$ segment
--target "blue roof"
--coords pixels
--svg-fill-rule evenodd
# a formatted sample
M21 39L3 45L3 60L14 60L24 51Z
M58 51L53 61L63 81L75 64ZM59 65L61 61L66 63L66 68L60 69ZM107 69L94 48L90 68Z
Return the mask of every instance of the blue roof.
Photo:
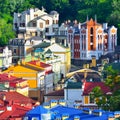
M109 117L115 116L113 115L119 113L119 111L113 112L106 111L102 110L93 110L91 114L84 113L83 110L89 110L91 109L86 109L88 108L82 110L73 108L60 105L58 105L54 107L49 109L49 110L46 109L41 106L38 106L26 113L26 117L27 116L30 118L34 117L38 117L39 119L40 120L41 120L41 115L44 114L50 113L51 115L51 120L55 120L55 118L62 118L63 115L69 116L70 117L65 120L73 120L75 118L80 118L80 120L108 120L108 116ZM94 116L93 112L102 112L102 115L101 116L95 115Z
M44 113L48 113L48 110L41 106L38 106L26 113L26 115L39 115Z
M79 116L80 118L80 120L92 120L90 119L95 120L108 120L108 116L114 113L112 112L108 112L100 110L96 110L93 112L97 112L101 111L103 113L101 114L103 115L99 116L92 114L87 114L82 111L82 110L69 107L61 106L55 106L55 107L50 109L50 111L54 112L53 113L57 110L58 111L57 114L54 114L55 119L57 116L61 116L62 118L62 115L67 114L69 115L69 118L65 120L73 120L75 116Z

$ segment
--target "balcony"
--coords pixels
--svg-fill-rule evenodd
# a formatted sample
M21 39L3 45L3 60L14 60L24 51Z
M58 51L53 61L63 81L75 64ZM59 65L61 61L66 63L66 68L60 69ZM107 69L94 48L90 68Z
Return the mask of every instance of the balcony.
M26 27L19 27L18 30L21 31L26 31Z

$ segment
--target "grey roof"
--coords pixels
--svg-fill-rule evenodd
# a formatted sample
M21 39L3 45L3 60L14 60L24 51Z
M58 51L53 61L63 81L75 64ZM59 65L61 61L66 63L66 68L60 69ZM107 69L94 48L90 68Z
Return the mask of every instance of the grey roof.
M91 81L94 82L100 82L101 80L101 76L96 72L86 72L86 77L85 79L84 76L85 73L83 72L77 72L75 73L69 78L65 80L72 80L76 82L82 82L82 80L86 79L87 82Z
M59 13L56 11L52 11L51 10L50 15L54 15Z
M34 46L34 48L45 48L49 46L50 46L50 42L46 42L44 41L38 45Z
M9 42L9 45L24 45L25 41L22 37L21 39L19 38L13 38L15 39L11 39Z
M28 39L31 40L44 40L44 38L42 38L39 36L35 36Z

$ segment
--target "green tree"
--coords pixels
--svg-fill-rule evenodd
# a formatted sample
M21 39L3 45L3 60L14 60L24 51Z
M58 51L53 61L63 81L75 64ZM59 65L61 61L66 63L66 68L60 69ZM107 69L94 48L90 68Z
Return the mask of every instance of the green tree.
M1 23L0 21L0 46L4 46L8 44L8 42L10 39L15 37L15 35L12 29L12 25L8 23L3 19L0 19Z
M120 108L120 78L119 71L113 69L112 66L108 66L105 70L107 74L107 78L105 80L105 84L110 87L110 88L112 92L112 96L107 97L108 102L109 106L109 109L112 110L119 110Z
M107 109L106 104L107 106L107 98L103 93L100 87L99 86L95 86L97 87L93 88L91 93L90 96L91 97L94 99L99 108L106 109Z

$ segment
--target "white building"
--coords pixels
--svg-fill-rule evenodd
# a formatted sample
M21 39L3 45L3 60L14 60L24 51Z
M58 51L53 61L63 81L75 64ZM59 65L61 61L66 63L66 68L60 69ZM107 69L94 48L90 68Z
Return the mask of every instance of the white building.
M51 11L50 14L47 13L43 7L42 10L40 10L37 8L32 8L27 10L20 13L14 13L13 28L16 32L17 33L19 38L27 38L33 36L50 37L54 35L55 35L56 31L58 30L58 26L59 16L58 12L54 11Z
M0 55L0 68L9 68L7 67L11 66L12 62L12 51L7 48L9 47L4 47L6 48L1 48Z
M70 49L71 48L64 46L60 45L56 43L53 43L53 44L46 48L44 49L46 50L50 49L53 53L55 55L60 57L61 61L61 70L60 70L62 77L65 77L66 75L69 71L71 67L71 58L70 54L71 56Z

